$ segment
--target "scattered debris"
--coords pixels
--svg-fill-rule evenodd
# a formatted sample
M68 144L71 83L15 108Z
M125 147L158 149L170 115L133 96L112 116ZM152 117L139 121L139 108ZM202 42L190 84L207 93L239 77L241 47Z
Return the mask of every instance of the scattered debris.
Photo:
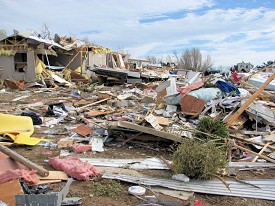
M55 168L55 169L64 171L65 172L70 176L77 179L78 180L88 180L90 176L95 176L99 174L99 172L91 165L82 161L78 158L74 157L67 157L63 159L57 158L59 157L49 158L49 164Z
M70 205L82 203L80 198L63 198L68 192L68 186L71 182L67 174L77 180L89 180L103 172L105 177L140 184L167 187L169 191L158 188L146 188L146 193L132 193L145 204L182 205L184 200L189 204L193 192L274 200L273 180L251 180L245 184L229 180L227 176L221 177L216 175L226 172L237 177L236 169L243 170L262 170L270 172L274 169L275 157L274 135L275 103L274 65L264 67L256 71L249 63L239 63L226 74L208 70L203 72L179 69L177 65L150 64L147 60L132 59L128 54L112 51L108 48L87 43L72 37L55 35L54 38L48 39L31 32L23 34L16 32L11 36L4 35L0 42L1 97L0 106L0 150L7 155L0 154L0 175L3 185L11 183L15 187L22 176L26 183L32 183L42 187L41 184L57 184L62 181L68 181L67 185L61 192L53 194L41 189L45 194L33 194L17 195L18 206L28 202L37 201L42 204L50 198L55 205ZM169 173L170 179L158 179L123 176L125 168L132 169L130 173L139 173L135 170L160 170ZM106 186L102 183L91 182L100 194L114 196L124 189L117 182ZM41 158L59 171L48 171L34 162L42 162ZM32 162L18 153L30 150L28 158L38 160ZM121 150L128 149L127 154L117 154L116 149ZM216 177L220 180L200 181L195 179L211 179ZM193 205L200 205L204 202L198 201ZM188 191L182 196L179 191ZM154 192L152 196L145 196L150 192ZM113 171L112 175L103 171ZM250 183L258 186L253 188ZM10 203L3 199L4 204ZM12 150L21 151L17 153Z

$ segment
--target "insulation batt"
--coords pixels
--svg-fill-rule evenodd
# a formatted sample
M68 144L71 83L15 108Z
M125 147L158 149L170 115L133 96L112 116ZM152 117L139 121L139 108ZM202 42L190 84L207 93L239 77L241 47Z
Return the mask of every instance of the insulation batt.
M94 176L99 174L95 167L90 164L86 162L81 161L79 158L75 157L69 157L62 159L59 158L59 157L49 158L49 164L57 170L61 170L68 174L70 176L78 180L88 180L90 176Z
M76 153L80 153L88 151L92 149L92 146L91 145L79 144L74 144L72 147L73 151Z
M0 184L11 181L11 180L23 178L26 183L31 185L35 184L39 182L39 180L36 175L36 171L34 170L28 170L20 169L12 170L14 169L10 169L0 175Z

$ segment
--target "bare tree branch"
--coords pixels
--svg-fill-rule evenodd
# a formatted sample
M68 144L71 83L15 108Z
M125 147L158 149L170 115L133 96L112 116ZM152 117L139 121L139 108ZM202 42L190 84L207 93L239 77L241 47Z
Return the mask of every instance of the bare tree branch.
M180 69L197 71L201 72L204 71L214 65L213 64L213 63L210 56L208 55L204 61L203 59L200 50L197 48L192 48L191 50L187 49L183 52L180 58L178 56L176 51L174 49L173 53L177 60L177 64L179 68Z

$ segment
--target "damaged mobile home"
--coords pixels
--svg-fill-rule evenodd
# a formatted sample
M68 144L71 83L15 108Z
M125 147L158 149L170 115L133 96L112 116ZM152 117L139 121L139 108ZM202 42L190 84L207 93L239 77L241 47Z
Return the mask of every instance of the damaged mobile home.
M120 205L190 205L195 204L196 200L208 202L204 195L217 195L219 205L223 205L223 198L233 204L237 197L241 197L239 201L245 200L247 204L254 204L255 198L262 206L275 200L274 174L275 162L275 100L274 65L268 66L257 71L252 69L248 72L232 71L228 76L218 73L206 75L202 72L180 69L175 66L150 64L146 60L130 58L130 56L101 46L88 44L75 38L56 35L51 39L46 39L32 33L18 33L8 36L0 33L0 64L2 71L0 90L0 204L18 205L53 203L53 205L73 205L97 203L109 194L114 195L105 199L112 201L116 199ZM226 199L231 195L235 199ZM70 197L76 194L81 197ZM122 187L119 182L125 182Z

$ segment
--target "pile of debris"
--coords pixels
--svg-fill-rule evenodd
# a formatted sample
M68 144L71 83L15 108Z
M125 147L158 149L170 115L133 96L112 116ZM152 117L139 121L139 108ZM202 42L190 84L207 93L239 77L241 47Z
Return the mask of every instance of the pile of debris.
M275 165L274 144L275 94L274 71L269 66L254 73L243 73L227 77L220 74L204 76L200 72L186 71L169 72L167 68L130 68L123 55L116 53L90 53L89 46L79 46L77 40L58 36L51 43L37 38L17 34L0 41L6 43L0 46L7 49L14 38L19 38L27 44L17 45L29 51L29 46L36 42L36 50L43 47L48 62L46 46L51 45L66 52L61 55L65 63L60 70L44 63L39 53L27 54L27 73L25 65L18 66L17 73L23 73L24 81L14 78L5 65L3 72L3 87L0 91L1 98L0 123L0 152L2 165L7 165L0 168L0 178L1 188L10 188L10 196L6 197L0 195L0 200L7 204L25 205L39 200L41 204L53 197L55 205L71 205L80 204L80 198L64 198L68 192L71 181L68 176L80 181L104 179L113 179L145 186L132 189L128 191L145 203L164 204L161 196L149 197L143 188L149 186L154 194L160 194L177 200L190 202L194 193L211 194L275 200L275 179L239 180L236 176L236 170L274 169ZM111 146L121 146L130 143L159 152L158 144L165 151L168 146L176 143L177 148L170 161L161 156L142 159L125 159L91 158L92 154L103 153ZM48 149L49 154L57 153L46 160L45 168L51 166L58 171L48 170L28 160L11 149L13 145L40 146ZM170 178L160 178L142 175L135 170L171 170ZM58 182L68 180L65 187L59 192L49 192L49 188L44 186L37 189L38 185ZM4 56L0 56L0 63L19 59L16 52L15 56ZM108 58L113 67L104 64L98 66L92 61L95 56L105 64ZM75 56L68 61L65 53L74 50ZM32 68L34 73L29 76L29 61L33 62ZM81 64L73 61L80 53ZM66 135L57 139L56 134ZM76 66L68 68L74 62ZM85 63L88 58L90 63Z

